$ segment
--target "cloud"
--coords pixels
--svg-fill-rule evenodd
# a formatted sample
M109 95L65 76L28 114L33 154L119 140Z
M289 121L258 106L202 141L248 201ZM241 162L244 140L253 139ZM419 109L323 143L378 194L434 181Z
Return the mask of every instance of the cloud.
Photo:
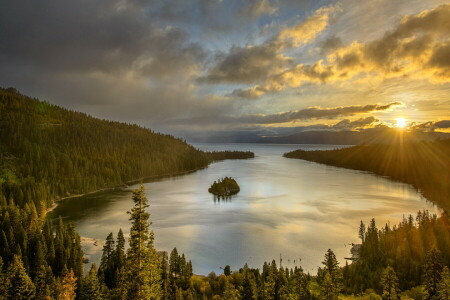
M278 48L272 44L266 45L241 47L235 46L231 48L228 54L220 57L219 60L215 66L209 70L208 75L199 79L200 82L215 83L220 83L224 82L229 83L253 83L267 78L271 75L275 74L291 63L291 59L278 53Z
M394 102L385 105L373 104L364 106L360 105L328 108L312 107L294 111L285 112L274 114L255 114L235 116L228 116L224 115L220 116L212 116L211 118L195 119L184 119L172 120L174 123L183 124L193 123L206 125L217 122L224 124L243 125L247 124L256 125L263 125L296 122L301 120L320 119L334 119L343 116L352 116L357 114L368 113L378 111L384 111L403 104L398 102ZM364 118L354 121L344 120L342 122L336 124L337 127L346 128L362 127L368 124L377 121L372 117Z
M450 4L445 4L430 10L426 10L418 14L404 17L394 30L385 32L382 38L365 43L353 42L346 46L337 47L327 55L325 59L321 59L311 64L299 64L272 75L256 86L259 91L276 92L288 88L300 86L306 82L319 83L324 83L349 80L358 76L363 76L387 78L396 77L408 77L414 79L427 79L433 83L439 83L450 82ZM243 97L248 95L257 96L250 91L256 88L251 86L248 90L242 89L236 95ZM258 98L266 93L259 92ZM335 40L335 44L340 42Z
M446 129L450 128L450 120L443 120L439 121L430 121L423 123L418 124L414 123L411 124L410 128L414 130L427 131L433 131L441 129Z
M370 126L379 121L379 120L372 116L369 116L369 117L357 119L358 120L351 121L347 119L345 119L337 123L330 128L336 129L345 130L352 130L360 128L365 128Z
M278 8L275 2L270 0L251 0L249 4L243 7L240 11L240 15L245 16L249 16L254 19L264 15L270 15L275 14L278 10Z
M205 76L199 78L199 81L213 84L222 83L253 83L263 81L281 72L292 65L293 59L281 53L283 50L295 47L309 43L315 39L321 32L327 28L330 15L338 9L334 6L327 6L319 9L310 17L290 27L283 27L276 35L260 45L252 45L244 47L233 46L227 54L223 55L219 55L213 67L210 68ZM255 98L257 94L257 89L244 91L235 90L234 95L247 98Z
M274 43L283 43L283 48L288 48L297 47L308 43L312 41L316 38L318 34L325 30L328 26L331 14L339 10L339 6L333 6L329 5L321 8L315 11L315 13L304 21L298 23L293 26L283 28L278 34L275 38Z
M335 35L333 35L318 43L318 45L321 50L321 53L324 54L341 47L342 45L343 47L343 43L341 39Z

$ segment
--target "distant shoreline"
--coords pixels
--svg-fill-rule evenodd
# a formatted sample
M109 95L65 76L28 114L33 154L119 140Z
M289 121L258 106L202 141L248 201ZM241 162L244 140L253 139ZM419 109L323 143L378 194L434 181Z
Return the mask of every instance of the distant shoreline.
M180 172L158 175L149 176L127 181L119 185L104 188L84 193L72 195L56 199L53 203L51 207L46 210L45 216L56 209L60 203L68 199L81 197L92 194L119 189L129 188L131 186L139 183L140 182L146 183L156 179L168 178L172 177L176 177L188 174L207 168L210 164L215 162L211 162L207 166Z

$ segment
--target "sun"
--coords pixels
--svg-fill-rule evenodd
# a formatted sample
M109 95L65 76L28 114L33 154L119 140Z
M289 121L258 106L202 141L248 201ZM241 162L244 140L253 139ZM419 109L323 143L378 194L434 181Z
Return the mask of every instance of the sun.
M397 118L396 121L395 127L401 129L402 129L406 128L407 124L406 119L404 118Z

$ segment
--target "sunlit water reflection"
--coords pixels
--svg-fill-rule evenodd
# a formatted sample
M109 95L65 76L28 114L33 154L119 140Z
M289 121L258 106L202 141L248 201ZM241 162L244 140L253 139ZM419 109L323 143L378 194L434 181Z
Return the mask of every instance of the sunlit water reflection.
M249 150L255 152L257 158L249 160L231 160L215 163L205 169L187 175L159 180L145 184L147 195L151 202L150 211L158 249L170 251L175 246L192 260L195 274L206 274L212 271L221 272L220 268L228 264L235 270L246 263L254 267L260 267L264 261L283 258L283 265L294 266L294 261L308 271L314 272L320 264L327 249L332 248L342 264L349 253L349 243L358 241L357 232L360 220L368 223L373 216L380 226L389 221L392 225L398 223L404 214L415 213L423 208L437 213L437 210L410 186L363 172L336 168L296 159L283 158L282 154L299 148L308 150L336 148L328 145L272 145L250 144L196 144L202 150ZM75 223L81 236L103 240L110 231L116 233L121 227L127 235L129 228L127 211L132 207L131 190L125 191L110 191L67 200L61 203L53 213ZM207 190L213 181L226 176L231 176L236 179L241 188L240 192L229 200L217 201ZM91 261L99 261L99 255L93 255Z

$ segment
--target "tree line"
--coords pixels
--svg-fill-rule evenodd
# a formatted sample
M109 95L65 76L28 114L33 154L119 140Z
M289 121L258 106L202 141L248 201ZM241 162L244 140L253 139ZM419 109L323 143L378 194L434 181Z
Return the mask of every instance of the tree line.
M132 194L134 205L128 213L131 225L128 244L121 229L115 237L112 232L107 236L99 267L93 264L85 276L82 271L82 254L79 237L72 225L65 225L60 218L55 227L50 221L40 219L34 211L11 206L3 209L1 221L7 232L2 231L2 249L0 263L0 299L162 299L173 300L196 299L243 299L248 300L321 299L332 300L348 297L367 299L397 300L401 298L448 300L450 293L449 254L450 228L448 217L432 215L426 211L419 212L415 218L409 216L401 223L391 228L387 225L382 229L378 229L373 219L367 227L362 222L359 231L361 239L360 258L351 264L341 267L331 248L326 252L322 264L315 275L304 272L301 267L286 268L274 261L264 263L261 269L244 266L237 270L232 271L230 266L226 266L222 274L211 273L207 276L195 275L191 262L175 248L169 254L155 250L150 215L148 211L149 203L142 186Z
M420 142L404 142L401 133L398 133L397 139L388 144L363 145L333 150L322 150L312 151L296 150L283 155L288 158L296 158L344 168L367 171L412 185L428 199L434 202L450 213L450 139L440 140L429 142L424 141Z
M160 134L136 125L97 119L82 113L69 110L25 96L11 89L0 89L0 173L0 206L13 204L23 207L27 204L34 207L39 215L43 215L55 199L121 185L126 182L147 177L176 174L205 167L214 160L249 158L254 154L250 152L228 151L211 153L198 150L184 141L169 135Z

